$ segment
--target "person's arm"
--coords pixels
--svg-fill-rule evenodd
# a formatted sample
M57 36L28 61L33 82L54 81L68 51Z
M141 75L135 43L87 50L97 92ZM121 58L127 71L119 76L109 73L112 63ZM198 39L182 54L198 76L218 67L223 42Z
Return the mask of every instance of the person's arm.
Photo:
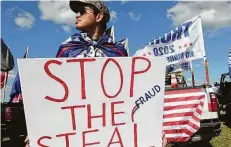
M29 143L29 139L27 135L25 141L24 139L25 147L30 147Z

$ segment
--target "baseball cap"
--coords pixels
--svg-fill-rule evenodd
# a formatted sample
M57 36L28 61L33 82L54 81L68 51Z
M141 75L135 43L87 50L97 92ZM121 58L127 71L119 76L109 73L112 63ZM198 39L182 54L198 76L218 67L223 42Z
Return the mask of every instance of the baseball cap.
M99 11L99 13L100 11L103 15L104 13L105 19L106 24L110 19L110 14L108 8L102 0L70 0L70 1L69 5L72 11L76 13L78 12L79 7L83 6L87 4L90 4L96 7Z

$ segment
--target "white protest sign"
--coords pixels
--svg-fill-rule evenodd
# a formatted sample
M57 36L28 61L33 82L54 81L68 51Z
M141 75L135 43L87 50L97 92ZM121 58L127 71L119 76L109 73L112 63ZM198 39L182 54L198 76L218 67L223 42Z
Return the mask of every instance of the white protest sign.
M164 93L165 64L165 58L158 58L128 57L126 58L65 58L43 59L19 59L18 62L25 112L27 127L31 147L128 147L161 147L162 141L163 102Z
M186 62L198 59L202 59L205 55L204 43L202 30L201 21L201 17L195 17L185 22L169 32L156 38L143 48L137 51L135 55L136 56L162 56L166 57L166 59L167 65Z

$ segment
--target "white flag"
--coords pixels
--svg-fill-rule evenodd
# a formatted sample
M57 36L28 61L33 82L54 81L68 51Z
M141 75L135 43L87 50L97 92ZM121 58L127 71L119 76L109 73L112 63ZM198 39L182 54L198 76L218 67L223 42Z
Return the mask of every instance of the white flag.
M187 21L177 27L173 30L158 37L152 41L148 43L145 47L140 50L136 52L135 56L165 56L167 61L167 65L179 63L184 63L184 62L203 58L205 54L204 44L203 37L201 22L201 17L194 17L194 18Z

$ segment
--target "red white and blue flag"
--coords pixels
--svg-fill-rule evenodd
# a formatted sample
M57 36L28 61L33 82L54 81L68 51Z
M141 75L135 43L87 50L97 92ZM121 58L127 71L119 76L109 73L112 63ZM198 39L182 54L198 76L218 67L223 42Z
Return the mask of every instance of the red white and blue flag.
M165 92L164 107L163 129L166 135L167 140L170 142L184 142L188 141L191 137L200 127L200 119L202 114L203 104L204 106L205 93L201 91L202 90L198 88L196 89L190 89L173 91L169 91Z
M14 83L13 83L10 95L10 102L16 103L18 102L22 102L22 95L20 81L19 77L19 73L18 72L14 80ZM23 58L27 58L28 57L29 49L30 49L29 46L28 46L24 55Z

